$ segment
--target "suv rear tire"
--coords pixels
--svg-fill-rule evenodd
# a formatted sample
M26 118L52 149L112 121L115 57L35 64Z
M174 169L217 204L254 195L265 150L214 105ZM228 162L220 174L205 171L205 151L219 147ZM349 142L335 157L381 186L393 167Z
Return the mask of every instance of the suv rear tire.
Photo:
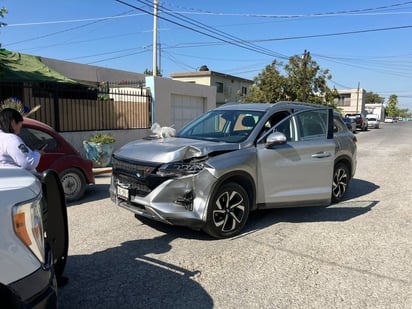
M350 176L348 167L343 163L339 163L335 165L333 174L332 191L332 202L335 203L342 201L343 197L347 191L350 179Z

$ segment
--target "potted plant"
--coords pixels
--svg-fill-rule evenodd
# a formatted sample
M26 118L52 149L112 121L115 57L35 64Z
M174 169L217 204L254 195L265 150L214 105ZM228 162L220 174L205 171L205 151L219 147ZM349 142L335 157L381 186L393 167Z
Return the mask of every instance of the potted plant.
M83 145L86 155L87 159L93 160L93 167L106 167L110 165L111 161L111 156L113 152L114 148L115 138L111 135L106 133L98 132L92 136L87 140L83 141Z

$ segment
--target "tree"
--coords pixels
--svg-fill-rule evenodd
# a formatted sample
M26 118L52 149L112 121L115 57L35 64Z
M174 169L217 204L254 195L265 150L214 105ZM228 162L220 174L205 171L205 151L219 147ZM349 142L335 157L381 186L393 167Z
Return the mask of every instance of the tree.
M333 105L333 99L339 96L335 88L331 89L327 86L327 81L331 79L333 75L329 74L329 69L321 69L317 62L313 60L309 52L305 51L303 57L296 55L291 57L288 63L285 67L285 71L288 73L286 91L286 95L293 101L301 101Z
M7 13L7 9L4 7L3 6L0 10L0 17L1 19L5 17L3 16ZM0 74L3 71L4 65L3 63L0 63ZM1 22L0 23L0 28L5 26L8 24ZM1 42L0 44L0 49L1 47Z
M385 111L387 116L391 117L391 118L400 116L399 115L399 110L397 106L398 102L398 99L396 95L394 94L392 94L389 98L389 100Z
M371 92L367 92L366 95L366 103L384 103L384 97L382 97L375 93Z
M7 9L4 7L3 6L0 10L0 18L4 18L4 15L8 13ZM3 27L7 25L6 23L0 22L0 27Z
M242 101L262 103L267 102L274 102L287 99L286 98L284 93L284 89L286 82L285 78L281 74L278 69L281 64L274 60L271 64L266 66L262 72L257 75L254 79L254 84L250 87L249 91L249 95L245 96Z
M329 74L329 70L321 70L319 66L311 57L309 53L305 51L304 57L294 56L289 59L289 63L283 69L287 73L285 77L280 72L280 67L283 65L274 60L271 65L266 66L264 70L254 79L254 84L250 87L248 96L243 97L242 101L257 102L274 102L283 100L311 102L335 106L333 105L334 98L338 97L338 93L335 88L331 89L327 86L327 80L330 80L332 76Z
M143 73L143 74L151 76L153 75L153 71L146 68L144 72ZM162 75L159 68L157 66L157 76L162 77Z

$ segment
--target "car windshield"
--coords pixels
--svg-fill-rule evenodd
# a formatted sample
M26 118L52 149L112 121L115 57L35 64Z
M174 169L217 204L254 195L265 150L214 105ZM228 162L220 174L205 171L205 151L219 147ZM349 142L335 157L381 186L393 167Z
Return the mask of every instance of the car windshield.
M232 111L228 110L213 110L201 116L181 129L177 134L178 137L226 142L233 143L238 143L243 141L248 137L262 117L263 112L257 111L236 110Z

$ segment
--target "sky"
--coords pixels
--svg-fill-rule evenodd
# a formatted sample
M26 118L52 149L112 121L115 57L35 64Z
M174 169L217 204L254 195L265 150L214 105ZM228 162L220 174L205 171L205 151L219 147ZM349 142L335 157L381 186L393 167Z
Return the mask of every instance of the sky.
M159 12L157 23L158 62L163 77L170 77L171 73L197 71L203 64L213 71L252 79L274 60L287 64L289 57L296 55L302 56L306 49L322 69L329 69L332 76L329 86L338 89L353 89L359 87L378 94L387 100L391 94L397 95L400 108L412 109L412 1L392 0L341 0L319 1L294 0L282 1L262 0L258 1L232 0L159 0ZM2 48L27 54L141 73L153 67L153 31L154 27L153 6L154 0L41 0L37 1L21 0L0 0L0 7L5 7L8 11L2 21L8 25L0 29L0 42Z

